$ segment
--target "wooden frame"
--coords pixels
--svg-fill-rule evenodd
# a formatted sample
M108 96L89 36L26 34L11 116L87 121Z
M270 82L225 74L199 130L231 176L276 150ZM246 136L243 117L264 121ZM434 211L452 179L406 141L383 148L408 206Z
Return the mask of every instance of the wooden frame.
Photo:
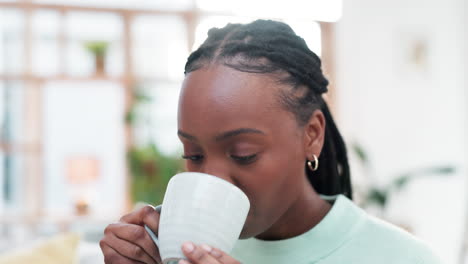
M182 17L187 22L189 45L186 49L190 50L193 45L198 12L194 10L188 11L168 11L154 10L109 8L44 4L40 4L28 1L10 2L0 3L0 8L8 8L20 10L25 13L25 26L23 34L24 43L23 50L25 55L23 74L0 74L0 81L24 81L28 88L39 89L35 96L27 98L27 104L35 105L38 111L42 108L40 99L41 87L45 82L54 81L66 81L83 82L99 80L106 80L119 83L124 87L125 112L129 110L134 100L132 89L135 79L132 62L131 20L137 15L174 15ZM60 73L56 76L46 77L38 76L32 73L32 56L31 52L32 40L32 34L31 17L34 11L46 9L59 11L62 20L70 12L80 11L113 13L119 15L123 21L124 74L120 77L110 77L106 76L98 77L73 77ZM27 185L35 188L25 192L30 194L26 199L27 212L32 212L27 217L39 217L43 215L43 195L42 188L36 188L42 185L44 178L41 170L27 170L26 179ZM43 156L42 135L37 134L37 142L20 143L0 142L0 150L6 153L22 153L35 156L39 159ZM58 36L59 56L59 68L63 69L67 63L64 54L66 42L64 23L60 23ZM126 151L132 146L132 128L127 124L124 129ZM41 160L33 162L29 161L24 167L28 168L41 168ZM41 115L37 114L32 118L26 115L24 120L35 120L37 124L42 124ZM131 209L129 191L127 191L125 210ZM125 186L129 187L130 172L126 171ZM165 81L167 80L151 79L151 81ZM40 127L35 132L40 133ZM24 124L30 127L31 124Z

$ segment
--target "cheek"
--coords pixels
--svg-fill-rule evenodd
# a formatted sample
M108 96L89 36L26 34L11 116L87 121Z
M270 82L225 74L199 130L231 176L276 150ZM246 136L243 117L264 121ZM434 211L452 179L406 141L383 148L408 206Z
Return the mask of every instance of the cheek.
M300 186L303 182L302 178L306 176L305 175L301 158L298 153L290 152L288 156L284 151L272 152L262 157L251 169L240 174L239 181L240 187L244 190L251 201L251 210L249 216L248 229L258 229L258 231L263 231L274 223L289 207L296 198L301 188Z
M302 169L301 171L302 166L299 158L289 155L272 155L272 156L264 159L258 169L256 185L257 193L262 195L258 198L264 198L265 202L272 201L287 201L290 196L283 197L285 196L282 194L289 194L297 188L299 178L303 176Z

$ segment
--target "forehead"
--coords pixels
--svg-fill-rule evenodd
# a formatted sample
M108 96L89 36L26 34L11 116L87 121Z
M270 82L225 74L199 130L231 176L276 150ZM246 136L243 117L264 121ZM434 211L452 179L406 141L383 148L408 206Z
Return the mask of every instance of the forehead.
M284 115L288 115L279 102L278 97L278 93L283 85L267 74L248 73L235 70L225 66L218 65L197 70L188 74L187 75L183 84L179 101L179 111L178 115L179 129L188 130L198 126L215 125L227 129L245 126L249 127L274 125L274 121Z
M242 97L257 99L261 97L267 100L273 99L278 89L278 84L276 84L272 77L266 74L242 72L222 65L218 65L200 69L191 73L187 74L183 84L181 98L185 99L184 96L197 97L201 95L213 103L218 103L219 99L224 104Z

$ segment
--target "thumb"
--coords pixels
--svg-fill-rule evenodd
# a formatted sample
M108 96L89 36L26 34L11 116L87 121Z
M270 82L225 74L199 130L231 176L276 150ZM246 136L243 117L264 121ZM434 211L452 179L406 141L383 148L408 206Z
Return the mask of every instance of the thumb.
M216 248L212 248L209 250L209 254L219 261L218 262L225 264L240 264L240 262L232 257L221 250Z

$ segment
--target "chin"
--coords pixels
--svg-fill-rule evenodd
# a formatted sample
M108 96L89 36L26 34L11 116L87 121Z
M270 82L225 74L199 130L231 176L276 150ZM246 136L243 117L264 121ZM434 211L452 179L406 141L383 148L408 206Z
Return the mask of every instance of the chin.
M264 231L260 230L259 230L258 226L255 225L253 219L252 221L252 217L249 215L247 218L242 230L239 236L239 239L247 239L258 235Z
M254 232L249 232L249 229L244 226L243 231L242 229L240 236L239 234L239 239L247 239L255 236L256 235L252 233Z

